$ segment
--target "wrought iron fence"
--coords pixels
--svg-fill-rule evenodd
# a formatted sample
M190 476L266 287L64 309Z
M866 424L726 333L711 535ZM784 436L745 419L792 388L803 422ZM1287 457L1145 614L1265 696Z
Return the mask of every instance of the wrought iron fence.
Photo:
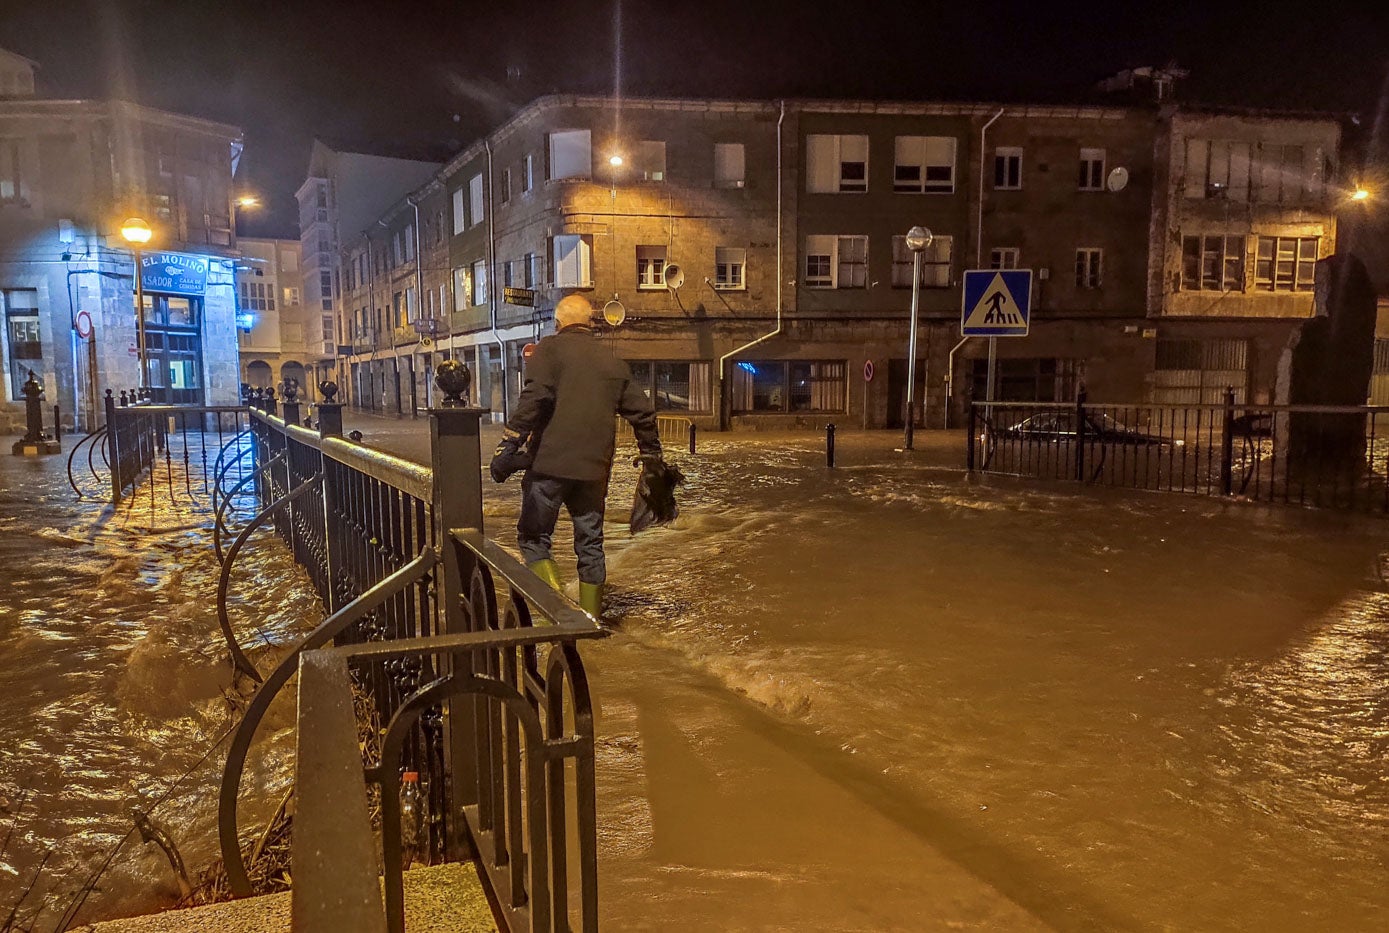
M1389 406L1241 405L1228 390L1222 404L1186 405L1120 405L1088 402L1083 395L1074 403L973 402L970 408L966 466L971 471L1077 481L1088 484L1218 496L1236 496L1253 500L1389 514Z
M348 664L363 747L358 783L369 782L379 808L388 928L403 930L401 870L411 861L457 860L476 850L511 930L597 928L596 837L592 721L587 681L576 642L603 634L593 622L482 535L479 410L455 408L431 411L433 465L427 468L341 439L340 404L320 403L318 432L298 427L298 406L286 404L285 419L254 411L250 431L260 512L242 529L225 554L217 608L237 670L262 682L232 740L221 790L218 828L230 886L235 895L252 894L239 839L237 800L247 754L270 704L312 652L331 651ZM270 526L309 574L330 616L263 676L237 639L228 607L236 557L258 527ZM403 772L417 772L423 795L424 819L402 838L398 793ZM322 809L298 808L294 846L333 829L305 821ZM296 889L331 877L295 870ZM321 733L312 723L300 721L300 744ZM565 816L566 799L578 800L576 827ZM297 793L326 793L330 784L320 779ZM314 708L300 685L300 711ZM571 861L578 871L571 897Z
M176 499L180 485L189 501L196 495L216 497L215 483L231 442L239 437L248 423L248 410L240 406L197 406L150 404L139 400L136 393L122 391L118 399L108 388L104 400L106 423L74 447L73 456L84 443L88 443L88 465L94 476L98 476L91 454L99 444L110 473L111 500L117 504L137 487L143 477L148 477L151 497L158 491L161 477L169 499ZM239 478L250 469L242 457L249 456L249 447L240 446L233 461Z

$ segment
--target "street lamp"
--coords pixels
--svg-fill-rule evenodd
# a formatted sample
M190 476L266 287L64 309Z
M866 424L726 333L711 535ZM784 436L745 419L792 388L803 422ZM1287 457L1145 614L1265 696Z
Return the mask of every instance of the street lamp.
M917 352L918 315L922 257L922 252L931 244L933 236L930 230L921 226L914 226L906 233L905 244L913 252L913 273L909 335L906 399L906 412L904 440L904 450L913 450L915 402L915 368Z
M1370 192L1366 189L1357 187L1351 195L1351 200L1358 201L1364 201L1370 198Z
M142 218L132 217L122 223L120 232L123 238L131 245L134 257L135 275L135 294L138 354L139 368L139 389L148 389L148 363L142 281L143 277L141 248L152 239L152 230Z

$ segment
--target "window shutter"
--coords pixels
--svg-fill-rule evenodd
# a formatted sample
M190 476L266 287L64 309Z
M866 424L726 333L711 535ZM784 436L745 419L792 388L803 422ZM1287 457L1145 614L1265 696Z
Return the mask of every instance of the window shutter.
M836 150L836 137L829 135L807 135L806 140L806 191L812 193L821 193L834 192L838 190L839 167Z

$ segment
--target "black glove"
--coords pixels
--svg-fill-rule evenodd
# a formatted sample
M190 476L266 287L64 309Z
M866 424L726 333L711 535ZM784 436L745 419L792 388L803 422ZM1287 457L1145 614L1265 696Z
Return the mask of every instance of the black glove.
M633 466L637 466L641 468L644 474L650 477L659 475L664 462L660 453L643 453L633 460Z
M508 438L503 439L496 448L489 469L494 482L503 483L513 474L530 468L533 458L529 452L520 448L520 438Z

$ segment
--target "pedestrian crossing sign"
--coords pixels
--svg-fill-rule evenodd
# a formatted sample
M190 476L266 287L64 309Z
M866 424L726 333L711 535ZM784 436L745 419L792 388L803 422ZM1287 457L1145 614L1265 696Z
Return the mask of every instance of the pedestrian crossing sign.
M989 270L969 270L964 273L961 336L1026 336L1029 331L1032 270Z

